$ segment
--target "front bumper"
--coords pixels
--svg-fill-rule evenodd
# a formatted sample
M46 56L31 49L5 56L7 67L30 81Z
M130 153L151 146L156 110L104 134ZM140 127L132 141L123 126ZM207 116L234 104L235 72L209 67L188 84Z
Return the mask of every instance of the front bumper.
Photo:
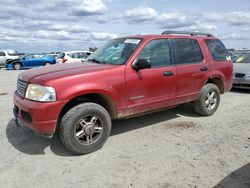
M12 69L13 69L13 64L5 64L5 68L9 70Z
M66 103L67 101L46 102L46 103L39 102L27 100L22 98L15 92L13 100L14 102L13 114L14 114L16 124L19 126L24 126L28 127L36 132L45 136L50 137L55 132L57 125L57 121L59 117L61 110Z
M235 88L250 89L250 80L248 80L244 78L234 78L233 87L234 88Z

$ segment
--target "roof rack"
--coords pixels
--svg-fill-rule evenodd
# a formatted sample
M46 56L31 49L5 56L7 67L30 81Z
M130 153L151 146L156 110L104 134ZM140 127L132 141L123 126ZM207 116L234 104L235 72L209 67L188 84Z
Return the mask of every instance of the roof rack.
M202 36L213 37L213 35L209 33L197 32L180 31L166 30L168 31L165 31L161 34L164 35L185 35L198 36Z

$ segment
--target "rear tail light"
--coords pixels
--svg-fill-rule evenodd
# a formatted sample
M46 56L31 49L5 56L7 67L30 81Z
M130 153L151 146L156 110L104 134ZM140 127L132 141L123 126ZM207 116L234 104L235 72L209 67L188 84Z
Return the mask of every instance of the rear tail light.
M64 63L69 59L64 58L62 59L62 63Z

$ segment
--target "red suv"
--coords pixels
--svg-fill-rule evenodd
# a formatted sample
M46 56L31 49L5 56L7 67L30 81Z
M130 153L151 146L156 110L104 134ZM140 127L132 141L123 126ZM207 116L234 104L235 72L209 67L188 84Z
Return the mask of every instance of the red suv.
M63 143L69 150L79 154L84 154L92 152L102 147L111 132L111 119L118 119L125 118L162 109L171 108L183 103L194 102L195 109L199 114L207 116L211 115L217 110L220 100L220 95L231 89L233 80L233 66L227 51L220 40L208 33L166 31L159 35L141 35L118 38L107 42L94 53L87 58L87 62L81 63L63 64L26 71L18 76L17 89L14 95L14 114L17 125L25 125L40 134L51 138L57 128Z

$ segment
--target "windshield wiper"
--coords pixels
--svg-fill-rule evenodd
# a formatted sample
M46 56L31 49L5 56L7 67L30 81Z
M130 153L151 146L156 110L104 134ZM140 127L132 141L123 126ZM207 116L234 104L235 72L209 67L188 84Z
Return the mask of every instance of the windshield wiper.
M87 60L92 61L99 64L103 64L105 63L94 58L93 59L89 59Z

